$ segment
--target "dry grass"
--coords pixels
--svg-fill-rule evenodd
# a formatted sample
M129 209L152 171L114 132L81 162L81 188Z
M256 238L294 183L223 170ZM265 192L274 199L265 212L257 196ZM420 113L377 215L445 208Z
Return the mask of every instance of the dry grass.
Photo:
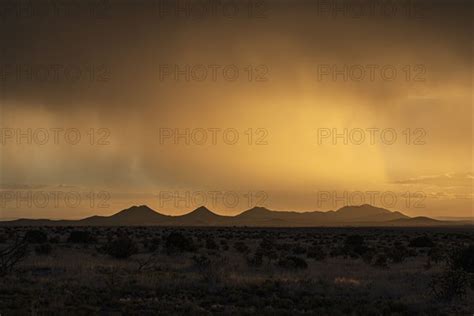
M471 287L466 297L448 301L437 300L430 292L429 282L445 268L445 262L434 263L427 269L428 251L415 248L400 264L388 260L387 268L376 266L345 248L342 254L328 255L322 260L308 258L300 251L311 247L315 241L329 254L333 250L340 251L344 246L344 240L353 231L335 230L252 230L248 232L243 229L181 229L180 231L191 236L196 246L193 251L169 253L164 248L164 242L154 251L148 250L145 240L151 236L165 239L170 229L150 228L139 230L139 235L130 228L131 234L138 246L139 252L126 259L115 259L101 251L101 246L107 242L106 233L114 233L113 229L93 228L93 233L97 235L98 243L87 245L66 243L68 230L54 232L62 237L60 242L53 244L53 253L39 256L31 249L28 257L16 267L14 272L3 277L0 287L0 314L98 314L109 313L138 314L255 314L386 315L435 315L468 313L474 310L473 292ZM399 241L406 243L420 232L400 231L387 237L387 231L366 231L360 229L356 232L365 234L371 249L378 253L386 252L393 242L393 235ZM271 239L275 246L276 258L264 258L260 264L250 264L249 258L262 250L259 246L263 239ZM439 248L448 249L459 242L457 235L446 232L428 232ZM278 265L280 257L296 256L307 263L307 268ZM250 249L248 253L239 253L232 246L235 241L244 241ZM206 249L204 240L210 236L215 238L219 249ZM461 232L465 235L462 243L474 242L473 232ZM222 239L230 245L228 250L223 250ZM139 267L151 257L148 265Z

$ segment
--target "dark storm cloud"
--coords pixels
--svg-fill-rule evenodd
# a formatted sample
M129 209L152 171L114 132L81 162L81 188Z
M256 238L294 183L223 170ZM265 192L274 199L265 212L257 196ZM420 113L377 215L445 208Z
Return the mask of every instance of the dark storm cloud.
M208 186L219 189L237 187L268 189L274 186L282 192L293 192L309 185L328 186L327 182L349 181L354 172L327 163L352 154L352 148L336 153L333 158L308 150L314 140L305 132L327 122L346 126L407 128L422 127L428 131L427 145L422 147L384 147L364 154L378 164L359 167L376 179L392 183L394 179L416 178L421 175L466 171L470 165L472 138L464 135L471 131L472 49L471 1L380 1L373 7L374 1L288 1L249 1L255 5L248 8L247 1L219 1L225 4L237 4L237 10L221 5L213 8L199 6L213 1L173 1L40 0L36 1L5 1L0 10L0 123L3 127L40 128L45 127L80 128L83 133L90 127L106 128L111 131L110 146L30 146L21 150L11 145L0 148L1 183L62 183L113 188L117 185L154 190L153 186L190 187ZM239 128L264 127L271 131L271 145L258 148L240 146L158 146L157 127ZM236 66L242 73L237 81L224 80L221 72L218 80L173 80L173 73L160 80L158 70L161 65L173 66L208 65ZM316 69L320 64L331 67L387 65L397 68L397 80L333 80L330 74L318 82ZM404 80L402 66L424 66L423 81ZM244 68L266 66L265 82L250 81ZM292 207L297 199L283 193L275 208ZM330 181L318 173L315 165L336 169Z
M256 58L263 59L273 71L273 81L283 86L293 81L302 66L312 74L317 63L338 64L352 62L359 63L401 64L408 59L436 63L436 70L456 80L452 63L441 64L429 54L436 52L443 53L444 46L453 49L457 62L470 63L470 43L471 38L469 1L435 1L427 5L425 1L383 1L374 6L372 1L250 1L251 6L234 1L221 1L211 6L212 1L107 1L103 0L77 1L43 0L39 1L2 1L0 36L2 40L0 74L2 81L2 98L8 105L9 100L42 102L56 110L63 107L79 111L95 101L94 109L124 107L127 102L139 104L147 93L166 90L157 80L157 68L159 63L219 63L240 64ZM354 88L356 93L364 93L373 98L396 95L398 87L378 84L376 90L373 86ZM417 14L409 13L409 8L416 8ZM157 83L152 88L145 86L151 82ZM399 60L392 58L397 55L403 57Z

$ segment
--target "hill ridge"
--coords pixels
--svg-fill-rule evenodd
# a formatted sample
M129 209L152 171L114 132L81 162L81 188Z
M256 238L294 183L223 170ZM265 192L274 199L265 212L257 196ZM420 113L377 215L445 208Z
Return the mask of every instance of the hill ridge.
M473 224L468 221L461 221L457 222L436 220L428 217L410 217L398 211L393 211L368 204L350 205L344 206L334 211L309 211L305 212L287 211L275 211L262 206L256 206L233 216L228 216L215 213L203 205L185 214L176 216L166 215L158 212L146 205L135 205L108 216L95 215L78 220L27 219L28 218L6 221L0 221L0 225L35 226L47 226L51 225L62 226L249 226L280 227L307 227L330 226L405 226L422 225Z

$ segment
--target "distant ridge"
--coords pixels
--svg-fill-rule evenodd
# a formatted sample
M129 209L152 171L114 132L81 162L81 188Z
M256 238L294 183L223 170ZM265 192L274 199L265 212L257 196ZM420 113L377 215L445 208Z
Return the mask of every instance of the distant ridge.
M443 226L472 225L473 221L446 221L438 220L427 217L410 217L400 212L372 206L368 204L354 206L345 206L335 211L312 211L306 212L284 211L276 211L257 206L234 216L225 216L214 213L203 205L183 215L177 216L164 215L145 205L134 206L109 216L93 216L78 220L21 219L5 221L0 221L0 226L242 226L265 227L311 227L326 226L330 227L345 226L385 226L389 227L396 226Z
M398 219L390 221L390 223L399 224L403 224L409 226L431 226L444 225L448 225L454 223L451 221L442 221L430 218L429 217L419 216L420 217L415 217L407 219Z
M219 215L211 211L204 206L201 206L196 209L186 214L179 216L174 216L173 219L175 221L175 225L188 226L217 226L224 225L227 220L232 217Z
M127 226L132 225L134 226L139 225L143 225L144 223L148 223L148 225L159 225L159 224L167 221L171 216L164 215L157 212L145 205L139 206L133 206L127 209L121 211L113 215L109 216L94 216L80 220L81 224L85 225L98 226L104 225L105 226L116 225Z

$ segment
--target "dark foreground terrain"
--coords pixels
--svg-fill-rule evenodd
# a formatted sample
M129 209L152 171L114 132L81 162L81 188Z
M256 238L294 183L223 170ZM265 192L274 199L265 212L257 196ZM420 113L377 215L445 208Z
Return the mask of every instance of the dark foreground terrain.
M319 315L472 315L474 311L474 231L470 228L274 228L179 228L145 227L0 227L0 315L96 314L107 315L135 314L142 315L198 314Z

